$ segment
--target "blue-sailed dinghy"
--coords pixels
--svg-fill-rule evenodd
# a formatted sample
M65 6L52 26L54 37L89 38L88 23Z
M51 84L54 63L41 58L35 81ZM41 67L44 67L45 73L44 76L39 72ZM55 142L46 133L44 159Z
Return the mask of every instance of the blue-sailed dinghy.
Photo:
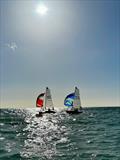
M40 94L37 98L36 103L36 107L40 108L39 109L39 114L36 114L37 117L39 117L43 115L45 113L56 113L54 109L52 98L50 90L48 87L46 87L46 91L45 92Z
M83 112L82 108L81 103L80 97L79 90L76 86L75 89L76 90L72 93L66 96L65 101L64 99L64 104L66 108L66 112L70 114L78 114Z

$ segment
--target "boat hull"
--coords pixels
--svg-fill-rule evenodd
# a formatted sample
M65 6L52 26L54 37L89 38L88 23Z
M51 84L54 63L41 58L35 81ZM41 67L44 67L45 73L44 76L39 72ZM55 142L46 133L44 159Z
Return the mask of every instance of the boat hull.
M82 111L76 110L71 111L73 110L67 110L65 111L69 114L78 114L82 113Z
M47 111L39 112L37 115L36 113L36 117L42 117L44 113L45 114L48 113L49 114L53 113L53 114L57 112L53 110L45 110Z
M53 110L47 110L42 113L50 113L48 114L53 113L57 113Z
M36 117L42 117L43 115L42 111L41 113L40 111L37 115L36 113Z

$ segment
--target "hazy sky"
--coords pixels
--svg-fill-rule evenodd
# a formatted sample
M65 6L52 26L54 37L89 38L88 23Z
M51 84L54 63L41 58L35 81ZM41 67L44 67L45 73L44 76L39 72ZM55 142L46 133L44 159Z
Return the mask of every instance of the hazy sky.
M19 0L0 0L0 89L1 107L35 107L36 98L38 94L44 91L46 86L50 88L52 93L54 105L58 107L63 107L63 103L65 96L69 93L73 92L75 85L80 89L82 105L85 106L107 106L120 105L120 76L119 72L120 62L120 0L104 0L100 1L86 0L55 0L51 1ZM47 13L45 15L41 15L36 12L36 9L39 3L44 3L48 9Z

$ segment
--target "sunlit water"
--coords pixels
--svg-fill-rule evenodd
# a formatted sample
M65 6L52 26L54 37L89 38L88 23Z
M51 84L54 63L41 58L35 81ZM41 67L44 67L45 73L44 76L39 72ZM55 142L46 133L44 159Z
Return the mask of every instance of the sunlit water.
M42 117L37 118L35 115L36 111L33 109L22 110L14 109L1 109L0 112L0 160L45 160L49 159L56 160L120 160L120 108L115 108L93 108L85 109L83 114L75 115L69 115L63 111L59 111L55 114L46 114Z

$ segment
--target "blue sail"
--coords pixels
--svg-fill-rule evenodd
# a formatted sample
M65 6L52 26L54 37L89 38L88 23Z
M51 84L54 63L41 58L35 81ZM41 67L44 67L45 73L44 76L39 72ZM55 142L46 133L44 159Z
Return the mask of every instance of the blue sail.
M73 101L75 97L75 95L76 94L72 93L68 95L67 96L64 101L64 105L67 107L72 107L73 105Z

